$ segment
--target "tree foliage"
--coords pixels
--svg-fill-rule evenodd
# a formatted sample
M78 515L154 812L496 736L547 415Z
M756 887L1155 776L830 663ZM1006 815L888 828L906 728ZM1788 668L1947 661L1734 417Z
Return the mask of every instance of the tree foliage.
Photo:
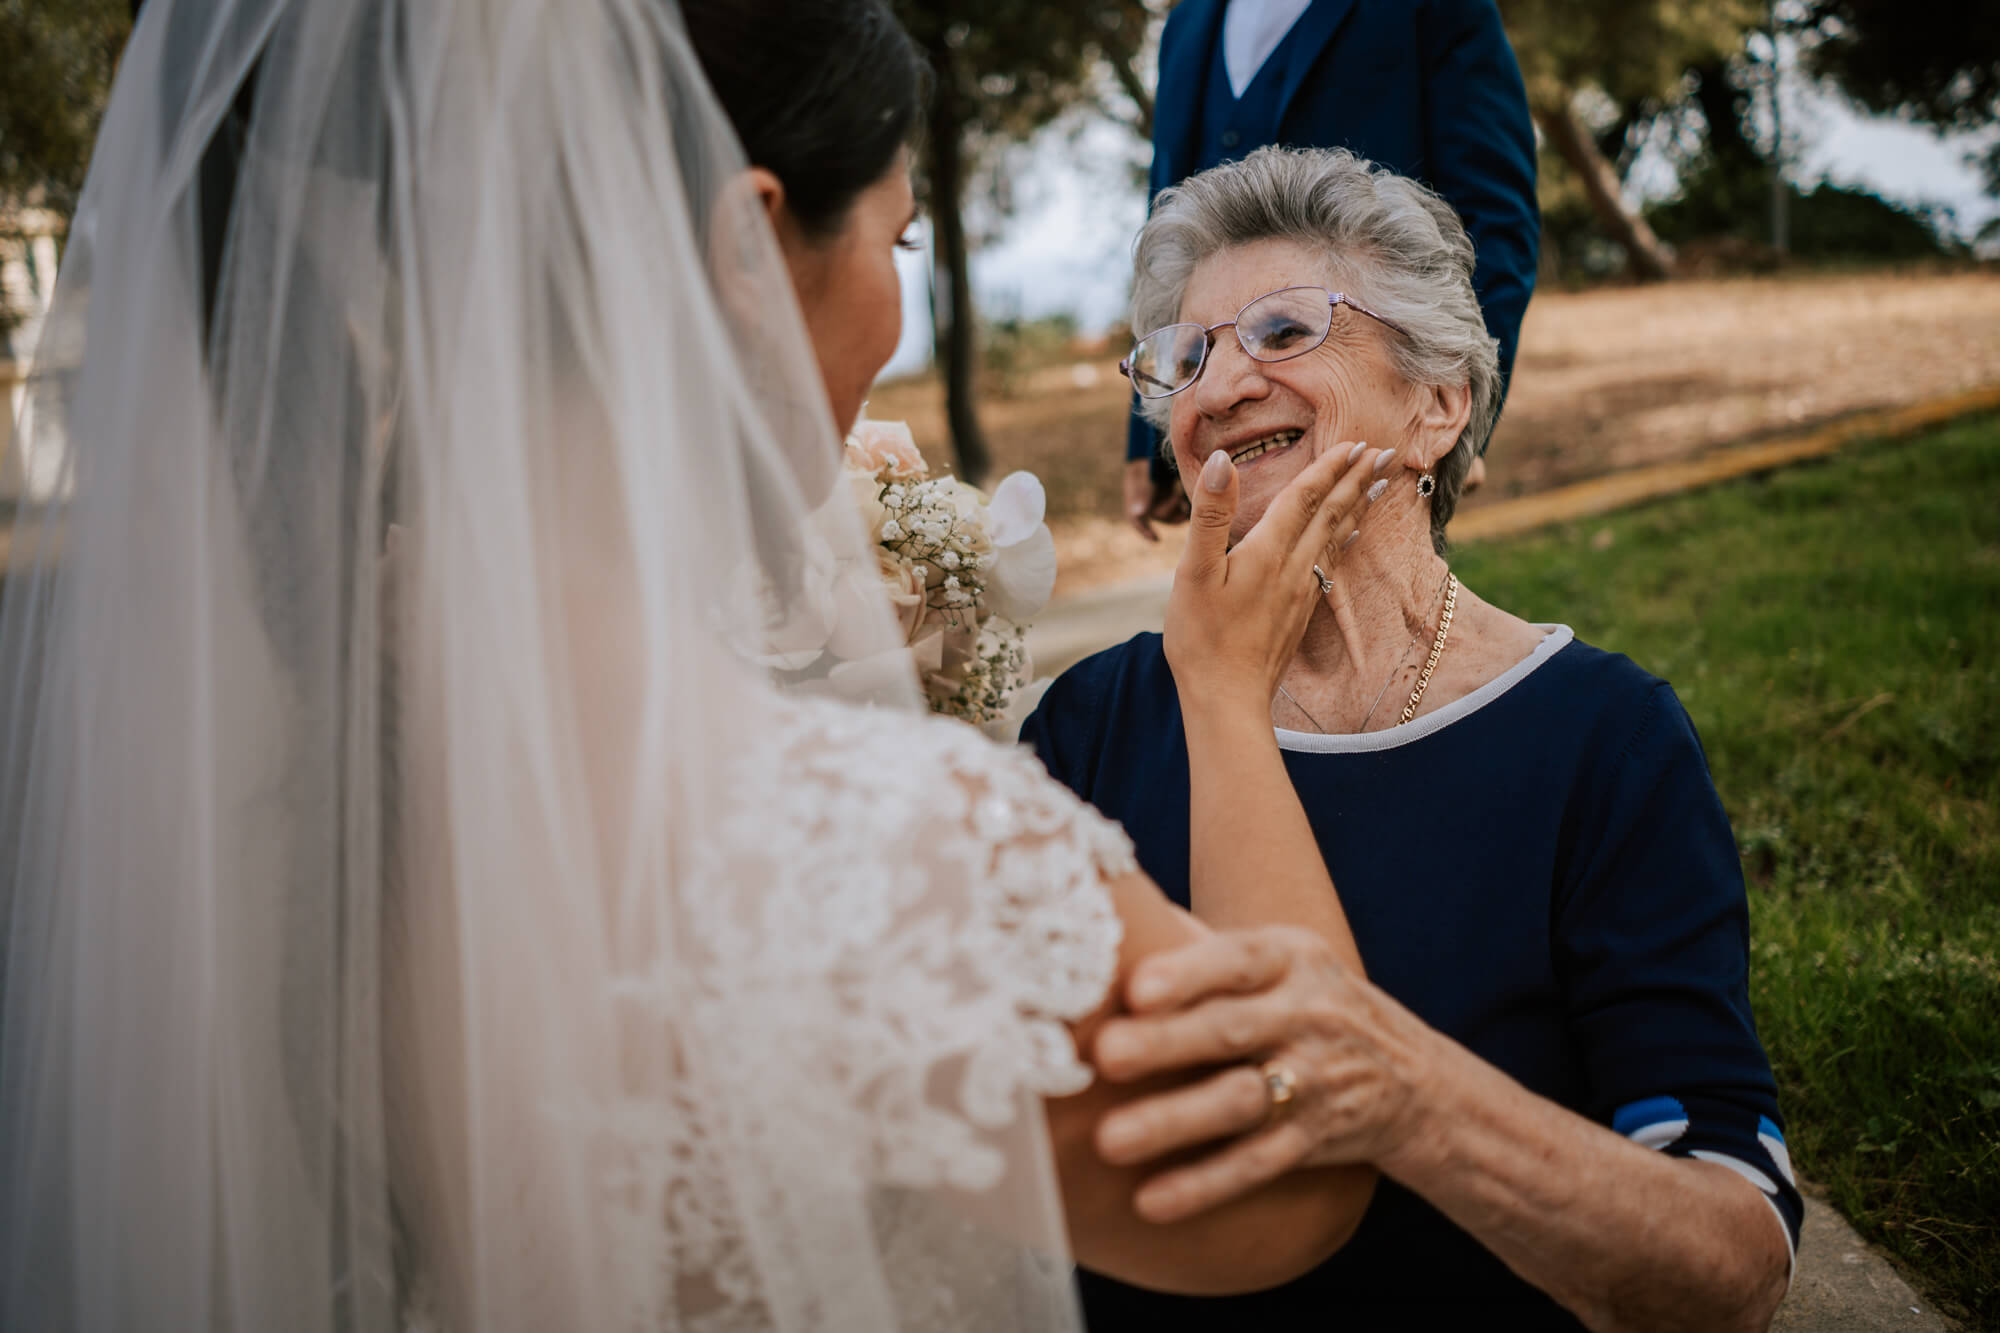
M1744 33L1761 21L1765 6L1758 0L1501 0L1500 6L1533 105L1546 106L1573 96L1580 89L1593 86L1623 108L1675 97L1689 70L1718 57L1725 58L1740 48Z
M1134 95L1142 119L1149 111L1135 65L1154 15L1143 0L892 0L893 9L930 60L934 76L921 174L936 237L937 360L946 380L949 418L960 473L976 483L988 469L988 456L974 406L976 316L969 281L969 245L963 215L968 183L982 160L1000 142L1023 139L1070 107L1093 98L1107 76Z
M1684 97L1691 69L1728 58L1763 9L1752 0L1501 0L1501 11L1520 62L1534 118L1567 173L1563 183L1597 219L1600 228L1623 248L1635 273L1650 278L1670 277L1673 261L1643 218L1624 204L1616 155L1637 124L1657 116L1668 102ZM1592 126L1578 110L1579 95L1593 93L1614 110L1610 125Z
M1943 130L1978 130L2000 125L2000 5L1991 0L1929 0L1915 5L1903 0L1810 0L1804 23L1808 68L1838 84L1850 96L1870 110L1905 114ZM1988 192L2000 196L2000 142L1992 144L1982 161Z
M1130 65L1144 43L1151 13L1143 0L891 0L899 19L930 57L938 79L936 92L956 103L957 121L968 131L987 137L1025 137L1067 108L1087 98L1103 61Z
M75 208L118 57L132 26L128 0L0 0L0 210L32 203L66 216Z
M1806 56L1813 71L1834 79L1849 95L1874 111L1906 113L1942 129L1978 129L2000 120L2000 8L1990 0L1929 0L1917 5L1904 0L1812 0L1804 26L1813 39Z

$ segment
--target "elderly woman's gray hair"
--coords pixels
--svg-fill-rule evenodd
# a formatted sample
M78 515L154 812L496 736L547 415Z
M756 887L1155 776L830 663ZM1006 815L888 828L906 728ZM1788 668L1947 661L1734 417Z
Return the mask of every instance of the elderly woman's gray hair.
M1220 251L1268 239L1291 240L1326 254L1331 281L1407 331L1408 337L1389 336L1398 372L1415 384L1471 386L1469 425L1435 470L1437 489L1432 498L1432 537L1439 552L1472 460L1482 451L1497 419L1500 391L1497 343L1488 333L1473 289L1474 248L1454 210L1433 191L1344 150L1266 148L1191 177L1158 197L1136 245L1132 327L1139 334L1177 322L1185 288L1199 263ZM1149 420L1164 430L1171 411L1170 399L1140 400Z

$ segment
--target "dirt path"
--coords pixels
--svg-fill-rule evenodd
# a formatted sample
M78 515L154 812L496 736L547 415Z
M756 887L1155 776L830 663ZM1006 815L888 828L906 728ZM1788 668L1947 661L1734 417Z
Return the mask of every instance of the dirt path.
M1538 295L1529 312L1509 404L1489 454L1490 484L1460 511L1615 471L1693 456L1714 447L1867 408L1901 405L2000 381L2000 272L1876 274L1697 281L1658 287ZM1171 568L1179 542L1149 546L1114 519L1125 409L1122 383L1108 359L1043 370L986 406L983 415L1000 468L1031 468L1048 483L1065 593ZM869 410L878 418L907 418L932 459L948 457L939 388L917 380L878 390Z

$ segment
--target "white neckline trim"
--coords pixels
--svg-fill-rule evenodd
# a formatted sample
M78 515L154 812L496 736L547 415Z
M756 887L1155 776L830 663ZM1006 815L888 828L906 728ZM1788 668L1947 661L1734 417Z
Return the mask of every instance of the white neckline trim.
M1474 713L1505 694L1574 640L1574 632L1568 625L1536 625L1546 633L1533 652L1500 675L1470 693L1408 723L1382 731L1357 734L1323 734L1273 727L1281 750L1305 753L1358 753L1388 750L1418 741Z

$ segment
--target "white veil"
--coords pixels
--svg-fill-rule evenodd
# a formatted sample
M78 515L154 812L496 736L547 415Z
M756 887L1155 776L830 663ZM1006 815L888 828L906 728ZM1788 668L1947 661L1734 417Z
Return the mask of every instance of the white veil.
M705 837L741 801L717 775L778 723L773 674L814 689L865 688L879 708L918 708L914 679L900 667L816 679L811 661L837 605L846 659L899 642L852 516L828 508L839 443L783 264L669 0L149 0L119 75L7 464L58 481L17 514L0 620L0 1317L5 1329L387 1330L412 1319L447 1329L1068 1327L1073 1317L1053 1178L1034 1115L990 1131L1003 1179L964 1208L856 1177L855 1119L834 1109L778 1163L770 1151L813 1090L773 1098L763 1139L703 1129L715 1100L763 1095L672 1009L680 975L704 962L684 931ZM754 916L756 883L720 886Z

